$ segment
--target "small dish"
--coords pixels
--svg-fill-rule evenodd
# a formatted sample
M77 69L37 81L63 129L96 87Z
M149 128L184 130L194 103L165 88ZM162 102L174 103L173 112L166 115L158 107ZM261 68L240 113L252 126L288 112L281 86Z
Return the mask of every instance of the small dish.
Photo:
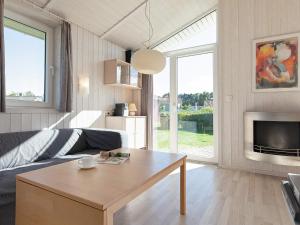
M96 162L94 158L91 156L85 156L78 160L78 165L80 169L90 169L95 167L96 166Z
M79 168L82 169L91 169L96 167L96 162L93 163L89 165L85 165L78 163Z

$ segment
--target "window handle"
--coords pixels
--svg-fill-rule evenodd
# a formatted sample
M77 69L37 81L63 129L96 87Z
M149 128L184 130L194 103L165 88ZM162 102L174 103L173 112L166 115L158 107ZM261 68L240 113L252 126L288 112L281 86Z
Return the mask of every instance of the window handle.
M49 72L50 76L54 77L55 73L54 72L54 67L53 66L49 66Z

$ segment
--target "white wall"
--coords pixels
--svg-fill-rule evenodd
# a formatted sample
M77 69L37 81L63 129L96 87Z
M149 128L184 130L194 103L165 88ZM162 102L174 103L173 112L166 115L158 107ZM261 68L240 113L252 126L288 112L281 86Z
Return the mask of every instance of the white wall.
M104 60L114 58L125 59L125 50L105 40L100 39L95 35L75 25L72 25L73 51L73 75L74 79L73 102L73 113L58 113L54 110L38 110L24 109L12 110L8 109L8 113L0 113L0 133L7 132L34 130L46 128L90 127L104 127L105 123L104 118L105 112L112 110L114 103L119 102L131 102L133 98L133 92L129 89L124 89L113 87L103 86ZM78 81L77 77L82 74L88 74L90 78L90 92L89 96L80 96L78 93Z
M295 32L300 32L300 0L219 0L218 11L218 21L219 37L218 44L219 48L218 53L218 66L219 82L221 90L221 126L220 165L225 167L240 168L248 170L280 175L284 175L288 171L300 172L300 168L292 168L284 166L280 166L262 162L256 162L245 159L244 155L243 138L243 113L247 111L280 112L300 112L300 92L254 93L251 91L252 61L252 39ZM228 101L232 95L232 101Z

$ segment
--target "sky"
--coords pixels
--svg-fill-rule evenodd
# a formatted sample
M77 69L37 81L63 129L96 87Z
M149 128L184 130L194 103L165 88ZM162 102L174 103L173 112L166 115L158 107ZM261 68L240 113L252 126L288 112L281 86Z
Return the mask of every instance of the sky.
M192 93L213 92L213 53L206 53L208 54L197 55L185 57L178 58L178 93L181 94L185 93L188 94ZM165 69L161 73L153 75L154 79L154 95L161 96L170 91L170 75L170 69L169 60L167 57L167 63Z
M6 85L6 93L8 94L12 92L25 92L29 91L33 92L37 96L44 96L44 73L45 51L45 40L44 40L25 34L6 27L4 28L5 42L5 63Z

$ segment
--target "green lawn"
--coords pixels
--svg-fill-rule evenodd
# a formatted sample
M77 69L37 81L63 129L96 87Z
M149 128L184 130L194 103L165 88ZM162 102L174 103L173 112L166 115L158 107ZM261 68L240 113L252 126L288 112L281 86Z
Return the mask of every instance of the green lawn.
M196 133L185 131L180 130L178 133L178 140L180 148L199 148L213 145L213 135L206 134ZM158 146L156 146L160 149L167 149L169 148L168 143L169 145L169 130L156 130L157 136Z

